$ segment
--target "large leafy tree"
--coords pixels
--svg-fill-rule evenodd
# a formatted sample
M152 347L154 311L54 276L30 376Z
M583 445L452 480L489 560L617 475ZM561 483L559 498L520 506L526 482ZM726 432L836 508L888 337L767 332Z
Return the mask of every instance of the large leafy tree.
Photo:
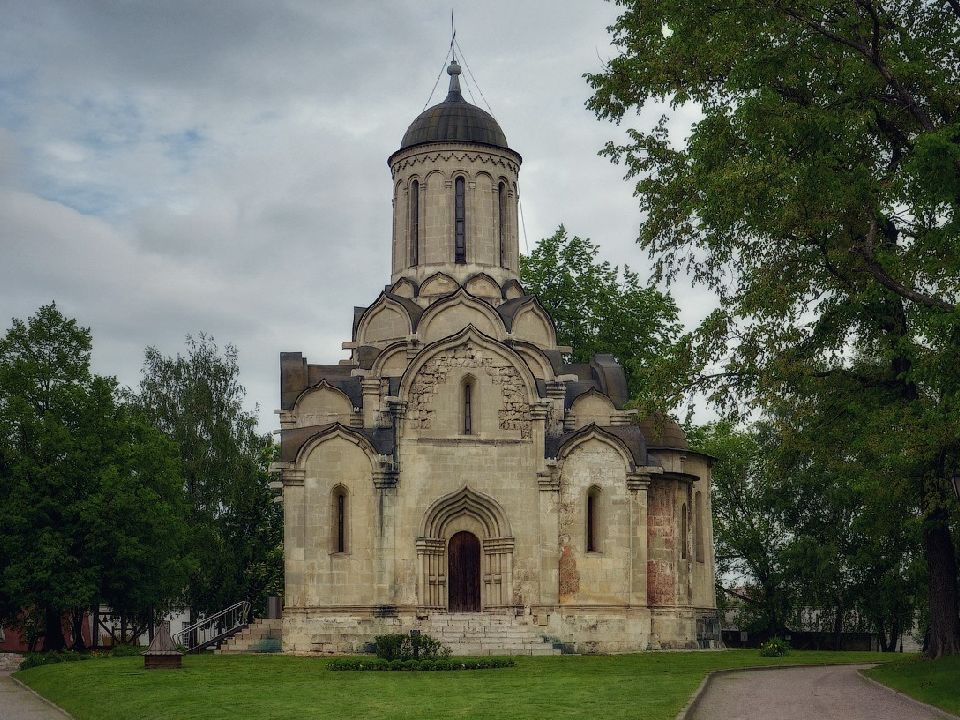
M855 448L839 457L820 443L810 443L810 435L792 423L772 418L744 429L723 421L689 429L691 445L716 457L711 480L720 600L732 598L742 628L774 634L789 629L832 630L839 648L840 633L846 630L866 630L877 633L885 650L894 650L898 639L912 624L919 587L916 565L918 537L910 508L902 506L887 493L878 493L873 472L863 466L861 452ZM837 412L836 404L823 408L824 412Z
M599 248L587 238L570 237L562 224L555 234L539 241L529 256L521 256L521 276L525 289L535 295L550 313L555 324L559 343L573 347L573 362L587 362L597 353L612 353L624 367L631 396L637 399L650 384L646 379L661 365L664 354L668 353L680 330L677 306L671 297L642 283L638 274L626 267L622 270L599 258Z
M188 517L193 534L192 547L193 568L188 585L187 599L193 612L213 612L243 599L262 606L268 594L278 594L282 581L282 511L269 490L267 467L274 453L271 436L258 434L256 416L244 407L245 390L238 380L239 371L236 348L227 344L222 353L211 337L187 338L186 353L168 358L154 348L147 348L137 402L147 416L178 448L189 506Z
M799 413L812 399L839 392L867 399L833 451L840 453L847 442L872 449L873 464L918 511L927 573L931 656L960 653L956 556L950 530L958 511L949 480L960 465L960 59L960 4L955 2L863 0L718 4L701 0L623 0L624 11L611 29L619 53L601 73L587 77L595 92L588 104L599 116L617 121L653 100L669 100L668 113L651 132L629 129L626 144L608 144L605 153L626 166L646 215L638 239L655 260L658 277L669 281L686 272L718 293L721 306L688 339L688 351L675 368L679 391L705 387L720 404L744 400L758 407L788 403ZM670 117L687 105L701 114L686 138L670 137Z
M82 644L79 628L85 609L104 600L120 612L148 621L180 594L184 583L182 493L176 457L160 435L119 399L115 380L90 373L91 333L50 303L25 322L16 319L0 342L0 505L5 509L0 531L0 620L43 629L44 649L58 649L64 645L62 622L66 612L74 616L74 645Z

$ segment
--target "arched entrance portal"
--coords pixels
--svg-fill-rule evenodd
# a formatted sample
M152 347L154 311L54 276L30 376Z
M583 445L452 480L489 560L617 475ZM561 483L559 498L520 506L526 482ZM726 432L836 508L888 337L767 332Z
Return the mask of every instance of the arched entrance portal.
M481 608L481 548L480 541L472 532L461 531L454 534L450 539L448 547L448 608L450 612L479 612Z

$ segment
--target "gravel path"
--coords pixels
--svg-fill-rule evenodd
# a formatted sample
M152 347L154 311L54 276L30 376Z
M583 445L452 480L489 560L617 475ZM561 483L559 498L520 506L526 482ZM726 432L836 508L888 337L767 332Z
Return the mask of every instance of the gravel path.
M857 666L840 666L753 671L742 671L717 675L711 681L691 720L939 720L950 716L931 711L903 696L874 685L859 675L858 670L870 665Z
M22 687L8 675L16 669L20 659L18 655L11 659L7 654L0 654L0 720L70 720L70 717L44 701L32 692Z

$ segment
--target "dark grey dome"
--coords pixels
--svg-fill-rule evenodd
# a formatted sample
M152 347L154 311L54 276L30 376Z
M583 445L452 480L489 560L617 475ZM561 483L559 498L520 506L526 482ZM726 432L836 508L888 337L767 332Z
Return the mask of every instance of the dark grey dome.
M465 101L461 94L458 77L461 68L454 60L447 70L451 77L449 92L444 101L427 109L416 118L407 130L402 139L400 149L433 142L469 142L504 148L508 148L506 137L496 120L487 112Z

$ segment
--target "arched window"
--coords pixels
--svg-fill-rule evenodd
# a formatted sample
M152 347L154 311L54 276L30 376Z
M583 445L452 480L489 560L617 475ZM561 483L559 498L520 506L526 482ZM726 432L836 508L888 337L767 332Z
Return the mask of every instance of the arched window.
M419 182L415 180L411 183L410 194L409 242L409 262L410 266L416 266L418 262L419 238Z
M462 432L466 435L471 435L474 431L474 389L475 383L472 377L468 377L463 380L462 389Z
M349 533L349 501L347 489L343 485L339 485L334 488L332 495L332 552L339 553L344 553L348 551Z
M507 209L506 205L507 199L507 195L506 184L501 181L498 187L498 207L499 229L499 255L501 267L506 267L506 262L507 226Z
M601 492L598 487L592 485L587 492L586 513L586 548L587 552L601 552L600 533L600 500Z
M684 503L681 508L680 538L681 546L681 558L686 560L688 555L687 546L687 505Z
M704 552L703 521L702 493L698 490L695 495L695 516L694 520L695 526L694 538L695 544L695 557L697 562L704 562L705 553Z
M465 224L465 182L463 177L457 177L455 181L455 263L466 263Z

